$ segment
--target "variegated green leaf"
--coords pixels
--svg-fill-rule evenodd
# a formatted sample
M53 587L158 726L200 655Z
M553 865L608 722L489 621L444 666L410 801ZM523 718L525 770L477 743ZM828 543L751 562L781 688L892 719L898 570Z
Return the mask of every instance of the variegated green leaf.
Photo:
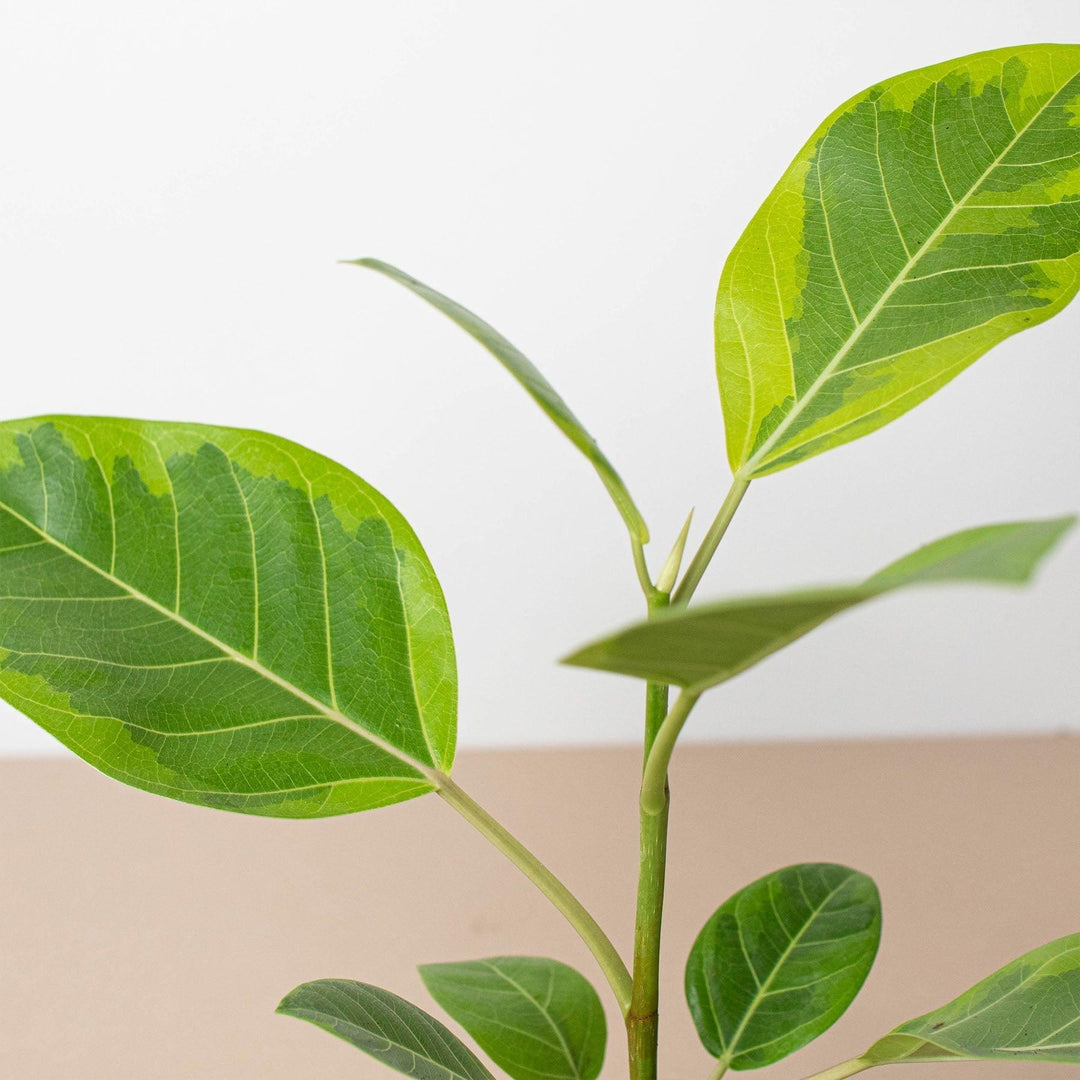
M416 536L390 502L347 469L292 442L257 432L184 424L74 417L49 417L0 424L0 694L99 770L136 787L193 803L263 815L307 818L366 809L430 792L453 761L456 720L456 673L448 618L438 581Z
M1049 318L1070 302L1080 284L1080 45L1034 45L981 53L887 79L846 102L816 130L746 229L727 260L718 289L715 320L716 358L731 467L745 478L759 477L866 434L923 401L1003 338Z
M653 617L582 648L565 659L564 663L630 675L700 691L733 677L847 609L900 587L958 580L1021 584L1030 578L1040 561L1075 522L1074 516L1043 521L1007 523L966 530L935 541L895 562L861 584L723 601L656 612Z
M488 350L513 376L543 411L591 463L609 493L631 536L637 542L643 544L649 540L648 529L625 484L613 465L564 400L531 361L496 329L460 304L395 267L376 259L362 257L351 264L376 270L404 286L448 317Z

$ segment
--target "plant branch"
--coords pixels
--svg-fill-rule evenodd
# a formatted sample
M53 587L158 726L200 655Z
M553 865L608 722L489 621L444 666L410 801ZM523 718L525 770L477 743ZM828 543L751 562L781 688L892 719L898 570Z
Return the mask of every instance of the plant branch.
M671 596L672 605L685 605L691 598L714 555L751 482L737 473L733 478L731 485L716 516L689 565L682 580Z
M591 915L571 892L538 858L447 775L439 774L437 793L525 874L565 917L594 956L612 989L621 1011L625 1015L630 1007L632 983L628 969L610 940Z
M645 764L641 792L641 810L644 815L656 816L664 814L667 808L667 772L677 739L690 713L702 692L684 688L671 707L659 729Z

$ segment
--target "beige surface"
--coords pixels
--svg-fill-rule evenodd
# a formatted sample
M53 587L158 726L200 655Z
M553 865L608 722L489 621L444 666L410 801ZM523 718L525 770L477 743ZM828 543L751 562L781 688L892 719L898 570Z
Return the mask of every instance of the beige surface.
M33 1080L275 1080L280 1077L376 1077L393 1075L351 1048L307 1025L272 1014L277 999L301 980L342 975L375 982L429 1006L413 964L511 952L554 955L599 979L587 952L522 878L434 796L366 815L312 822L262 820L189 807L121 787L73 761L0 762L0 1077ZM852 864L876 877L885 901L884 943L866 989L847 1015L817 1043L772 1069L778 1079L800 1076L857 1052L885 1028L945 1000L1020 951L1080 927L1080 855L1076 843L1080 739L1045 739L683 748L677 757L668 912L662 1080L706 1079L709 1063L689 1023L680 989L682 963L696 930L720 901L755 876L795 860L832 860ZM633 813L637 765L633 751L597 750L463 754L456 775L471 792L527 840L573 886L621 944L628 940L635 863ZM1073 1071L1061 1065L908 1065L918 1080L1065 1076ZM623 1075L621 1031L612 1029L605 1078Z

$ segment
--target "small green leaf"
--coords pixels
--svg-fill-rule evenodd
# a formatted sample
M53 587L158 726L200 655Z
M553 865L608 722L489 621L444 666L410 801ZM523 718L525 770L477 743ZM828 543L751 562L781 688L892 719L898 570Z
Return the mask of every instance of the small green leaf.
M772 1064L812 1041L830 1027L851 1004L867 977L878 948L881 926L880 900L876 886L868 876L835 864L800 864L766 875L734 895L711 916L690 950L685 979L687 999L697 1030L707 1051L734 1069L750 1069Z
M1056 519L985 526L956 533L928 545L894 563L861 584L726 601L659 611L652 618L582 648L562 662L681 686L699 692L735 676L846 609L900 587L935 582L974 581L1019 584L1029 580L1041 559L1076 521L1075 516Z
M448 317L489 351L514 377L544 412L593 465L621 515L632 538L642 545L650 539L647 526L616 469L563 399L529 359L492 326L456 302L393 266L371 257L349 261L351 265L366 267L378 271L412 291Z
M872 1046L862 1057L873 1064L885 1064L904 1060L935 1061L963 1059L990 1060L1020 1060L1080 1063L1080 934L1072 934L1054 941L1021 956L942 1007L903 1024Z
M364 810L430 792L453 760L456 722L456 672L448 616L435 574L415 534L391 503L349 470L292 442L257 432L187 424L76 417L49 417L0 424L0 695L91 764L126 784L188 802L266 816L314 817Z
M731 468L747 480L773 472L878 429L930 396L999 341L1054 316L1075 297L1080 278L1080 45L1039 44L980 53L886 79L841 105L812 135L748 226L725 264L717 294L715 316L716 361Z
M567 965L548 959L524 957L497 957L478 961L424 965L419 969L424 982L437 1003L465 1028L487 1054L515 1080L596 1080L602 1064L606 1040L606 1023L598 995L585 978Z
M397 995L374 986L350 980L328 979L302 984L289 993L277 1007L277 1012L307 1021L350 1043L388 1066L417 1080L493 1080L492 1075L467 1046L442 1024L422 1010Z

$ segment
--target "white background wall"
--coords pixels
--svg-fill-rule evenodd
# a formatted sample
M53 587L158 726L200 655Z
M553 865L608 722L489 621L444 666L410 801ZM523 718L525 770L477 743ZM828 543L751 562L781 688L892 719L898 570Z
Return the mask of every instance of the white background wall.
M1080 39L1076 0L911 0L901 5L826 2L459 2L50 1L3 5L0 39L0 277L4 416L60 411L196 420L270 429L339 458L392 497L418 530L447 590L460 653L462 742L472 745L629 741L639 734L639 684L553 664L569 648L638 615L640 603L621 524L593 473L492 359L444 319L389 282L335 261L370 253L401 265L482 313L533 357L617 462L665 551L689 506L697 505L699 538L729 482L711 356L711 298L726 252L791 157L823 116L846 97L884 76L972 51L1020 42ZM1004 344L919 409L880 433L753 485L700 597L857 578L916 545L966 525L1080 509L1080 304L1053 321ZM707 698L690 724L691 737L766 738L1075 729L1080 695L1080 538L1072 539L1027 593L959 588L898 595L843 618ZM53 742L6 706L0 714L0 752L51 751Z

